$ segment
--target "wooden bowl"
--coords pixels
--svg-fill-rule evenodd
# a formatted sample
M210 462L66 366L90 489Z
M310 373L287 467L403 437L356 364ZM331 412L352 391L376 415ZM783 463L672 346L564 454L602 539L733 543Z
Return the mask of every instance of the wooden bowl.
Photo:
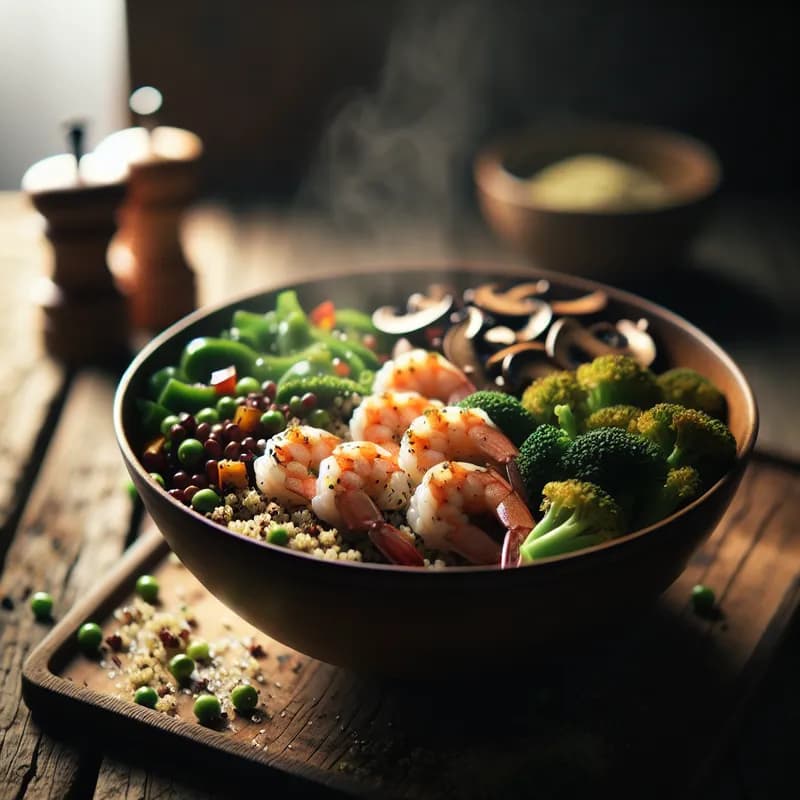
M502 666L579 643L610 626L622 625L637 609L645 609L681 574L694 550L710 535L736 490L755 441L758 422L756 402L747 381L731 358L702 332L669 311L630 294L582 279L537 271L536 276L550 280L554 293L572 297L601 287L609 294L609 318L648 319L665 364L690 366L709 377L725 394L729 407L729 425L738 443L738 456L733 469L700 498L660 523L582 552L546 560L525 568L465 567L437 571L385 565L325 561L233 533L181 505L150 479L136 456L140 449L136 398L144 395L146 380L159 367L177 363L181 349L192 337L227 328L234 309L266 310L274 307L275 290L243 296L220 306L197 310L153 340L138 354L120 381L114 403L114 425L123 459L146 508L176 554L213 594L246 620L274 638L315 658L361 671L423 677L447 670ZM383 304L402 304L412 291L423 290L433 282L448 282L461 290L489 279L530 280L530 267L489 271L486 267L450 265L345 274L294 285L305 308L330 298L337 304L371 309Z
M715 154L704 144L686 135L658 128L612 123L576 123L568 125L531 127L504 135L481 149L474 160L474 176L480 208L492 231L537 267L608 280L639 273L661 271L679 259L706 219L721 181L721 167ZM603 210L584 211L550 207L535 199L530 179L540 169L566 158L587 153L611 157L642 169L659 179L669 192L670 200L656 207L627 211Z

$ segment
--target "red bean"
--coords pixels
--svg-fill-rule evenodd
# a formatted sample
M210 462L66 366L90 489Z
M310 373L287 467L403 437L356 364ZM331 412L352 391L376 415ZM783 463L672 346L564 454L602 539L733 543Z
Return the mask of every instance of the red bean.
M188 503L187 502L184 491L180 489L170 489L169 494L175 499L184 504Z
M275 398L277 391L277 384L273 381L269 380L262 383L261 387L264 395L270 400L272 400Z
M200 489L200 487L193 485L188 485L183 491L185 502L190 503L192 498Z
M205 471L209 484L214 485L218 485L219 478L218 465L217 460L207 460L205 467Z
M176 444L180 443L187 438L188 434L187 428L183 424L177 423L171 426L169 434L169 438Z
M207 439L211 432L211 426L208 422L204 422L197 425L195 433L195 438L203 442Z
M209 481L206 475L198 473L192 475L191 480L191 484L200 488L207 488L209 484Z
M185 471L181 470L174 473L171 482L173 488L184 489L190 484L190 475Z
M225 427L225 434L229 442L240 442L245 436L238 425L234 423L228 423Z
M247 436L242 440L241 444L244 449L255 453L257 446L257 442L255 438L251 436Z
M241 445L235 441L231 441L225 446L224 450L224 454L225 458L232 460L236 460L239 458L241 451Z
M223 444L217 439L208 438L204 443L204 450L208 457L214 459L218 459L222 456L223 450Z
M193 434L195 430L196 426L196 421L194 417L190 414L186 412L182 412L178 415L180 424L183 425L189 434Z

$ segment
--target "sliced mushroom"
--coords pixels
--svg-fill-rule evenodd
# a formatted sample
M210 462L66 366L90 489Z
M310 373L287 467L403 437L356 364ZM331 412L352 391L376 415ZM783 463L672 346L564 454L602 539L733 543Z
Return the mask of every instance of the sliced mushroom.
M615 326L627 341L627 348L631 355L644 367L650 367L655 360L657 353L655 342L648 332L649 325L648 320L641 318L636 322L626 319L620 319Z
M573 370L580 364L591 360L598 356L613 353L625 353L627 349L611 346L575 320L568 317L559 318L550 328L545 341L546 354L562 369Z
M551 300L550 303L553 313L566 316L578 316L596 313L602 310L606 307L608 300L607 294L601 290L596 291L577 298L566 300Z
M513 345L495 353L486 361L486 368L492 373L499 365L500 373L495 379L495 384L505 391L518 394L533 381L537 378L555 371L556 367L552 364L547 355L544 344L540 342L526 342Z
M554 323L549 330L545 342L546 352L562 369L574 369L577 365L606 354L615 353L631 356L645 368L654 362L656 352L655 343L646 331L647 324L646 320L640 320L638 324L628 320L620 320L616 325L605 322L599 323L587 328L572 318L561 318Z
M373 312L372 321L376 328L382 332L395 335L409 335L420 332L429 327L445 320L453 306L453 295L446 295L439 300L430 302L417 310L404 314L398 314L396 308L389 306L381 306Z
M534 295L541 294L541 282L517 285L506 291L499 291L497 283L487 283L465 293L465 301L498 316L528 316L536 312L543 301L534 299Z
M465 372L476 387L485 388L492 385L492 381L485 371L483 360L478 351L479 334L483 325L483 316L479 310L473 307L467 307L467 314L460 320L453 323L444 335L442 343L443 352L446 358Z

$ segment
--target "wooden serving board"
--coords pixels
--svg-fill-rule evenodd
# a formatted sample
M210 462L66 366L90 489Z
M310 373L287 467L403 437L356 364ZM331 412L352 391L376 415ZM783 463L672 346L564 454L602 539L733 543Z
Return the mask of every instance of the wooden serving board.
M749 468L733 504L712 537L654 608L642 613L634 608L613 637L561 653L543 654L540 665L524 673L450 676L430 664L430 683L403 683L356 675L306 657L257 632L224 607L172 557L157 531L140 539L94 593L70 611L27 660L23 674L24 699L48 730L75 738L76 727L122 759L166 766L188 763L208 788L217 780L257 778L262 788L367 796L425 798L559 797L608 791L620 796L687 797L698 793L739 720L800 601L800 539L794 517L800 496L800 474L796 467L756 458ZM158 575L164 609L186 602L195 610L198 636L252 638L262 647L259 716L254 720L233 716L216 730L196 723L189 698L182 698L175 717L137 706L121 696L114 663L99 664L77 653L75 631L84 620L95 619L110 633L116 628L111 611L131 600L136 577L146 571ZM720 613L709 618L696 616L689 603L691 586L701 581L716 590ZM325 625L337 624L320 609L306 608ZM558 609L531 609L531 625L540 613L556 614Z

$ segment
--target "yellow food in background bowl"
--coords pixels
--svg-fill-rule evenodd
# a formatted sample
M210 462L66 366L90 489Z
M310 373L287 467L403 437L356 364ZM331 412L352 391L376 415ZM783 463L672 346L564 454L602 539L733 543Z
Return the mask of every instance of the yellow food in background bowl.
M530 180L531 196L539 204L561 210L603 210L626 211L657 207L670 202L672 196L666 185L650 172L618 159L598 154L582 154L555 162L535 173Z

